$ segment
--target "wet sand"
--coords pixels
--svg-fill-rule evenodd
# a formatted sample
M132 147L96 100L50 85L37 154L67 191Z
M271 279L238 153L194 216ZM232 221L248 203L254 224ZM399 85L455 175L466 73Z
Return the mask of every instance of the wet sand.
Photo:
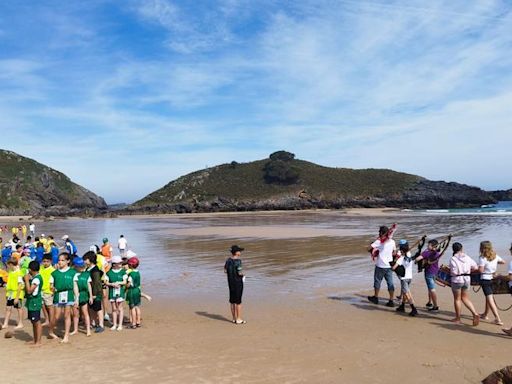
M477 327L470 326L471 320L467 317L463 326L452 325L448 320L454 316L450 289L438 287L441 311L435 315L421 309L417 318L399 315L391 308L370 304L365 297L372 292L372 266L364 249L379 224L400 221L399 237L415 238L426 231L435 237L452 231L465 245L472 256L479 240L490 238L497 246L498 252L508 260L509 230L512 218L454 218L450 216L422 217L392 213L387 216L352 216L346 219L344 213L327 211L316 214L278 213L262 214L191 216L93 220L61 221L40 224L40 230L58 235L68 230L82 247L102 234L123 231L141 256L144 291L154 296L154 301L143 306L144 327L137 330L110 331L87 338L82 334L72 337L69 346L45 339L41 348L32 351L24 342L32 335L29 323L11 339L1 337L5 330L0 331L0 368L7 369L15 363L8 376L14 382L51 382L42 372L54 372L51 383L69 382L69 375L59 375L59 365L79 375L85 371L89 383L117 381L133 383L145 380L157 383L387 383L404 381L414 383L477 383L493 371L510 364L509 354L512 338L501 334L501 326L483 322ZM236 326L230 322L226 283L222 268L227 249L234 241L246 247L243 257L248 276L244 296L244 317L249 323ZM421 275L414 275L413 292L420 307L426 303L425 285ZM470 293L478 310L483 311L483 293ZM496 300L501 307L508 307L512 302L509 295L499 295ZM512 311L501 313L506 326L512 326ZM30 369L25 368L26 353L31 353ZM91 368L85 368L85 361L90 361ZM298 231L302 236L289 236Z

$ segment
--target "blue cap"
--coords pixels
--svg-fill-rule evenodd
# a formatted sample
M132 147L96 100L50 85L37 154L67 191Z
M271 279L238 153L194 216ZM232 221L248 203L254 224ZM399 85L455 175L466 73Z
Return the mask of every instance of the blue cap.
M75 257L73 260L73 265L79 267L83 267L85 264L82 258L80 257Z
M400 239L402 240L399 240L399 244L400 246L407 245L408 243L408 241L404 239Z

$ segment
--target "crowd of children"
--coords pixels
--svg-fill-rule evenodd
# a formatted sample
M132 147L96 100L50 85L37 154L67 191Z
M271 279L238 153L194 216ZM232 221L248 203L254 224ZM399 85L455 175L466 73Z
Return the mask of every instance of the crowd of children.
M418 265L418 272L423 271L428 294L426 308L430 313L439 311L436 289L436 278L440 270L439 261L447 249L451 239L451 235L444 238L441 242L435 239L428 240L427 250L421 252L427 236L424 236L410 248L408 240L400 240L398 250L392 236L396 228L395 223L391 230L384 226L379 227L379 237L367 248L376 263L374 273L374 296L368 296L368 300L375 304L379 303L379 292L382 280L386 280L389 296L386 306L394 307L394 295L393 272L398 275L401 285L400 304L396 311L405 313L405 307L407 303L412 307L409 316L417 316L418 312L410 290L413 274L413 266ZM450 275L450 284L453 296L455 316L451 321L456 324L461 324L461 317L462 303L471 312L473 320L473 326L477 326L481 320L488 320L489 311L495 316L494 324L503 325L499 315L493 295L492 281L495 276L498 264L505 264L504 260L496 254L490 241L481 241L480 246L478 263L464 253L462 244L458 242L453 243L452 247L453 253L449 263ZM469 289L471 285L471 276L477 274L481 289L485 297L485 311L479 315L469 297ZM509 290L512 295L512 261L510 261L508 270ZM503 330L507 335L512 336L512 327ZM414 256L410 251L417 247ZM512 255L512 245L510 251Z
M105 321L110 321L111 330L119 331L123 330L125 302L129 309L129 328L134 329L141 327L141 297L152 300L141 291L141 277L138 268L140 263L136 254L130 250L123 252L124 257L114 255L106 237L101 248L95 244L83 255L79 257L77 247L67 234L62 237L63 245L59 245L52 236L41 235L33 238L33 223L29 227L31 234L27 236L26 225L11 227L12 239L4 245L0 237L0 247L2 247L2 261L8 272L0 273L0 278L5 287L7 299L4 320L0 329L8 329L11 317L16 313L17 321L14 331L23 328L24 303L33 327L34 345L41 345L42 331L43 327L48 327L48 337L67 343L70 337L78 333L80 321L82 319L86 335L91 336L92 332L101 333L105 328ZM57 330L60 318L64 318L62 335L58 337ZM10 231L7 226L1 226L2 232ZM23 244L20 235L26 240ZM41 311L44 319L42 323Z

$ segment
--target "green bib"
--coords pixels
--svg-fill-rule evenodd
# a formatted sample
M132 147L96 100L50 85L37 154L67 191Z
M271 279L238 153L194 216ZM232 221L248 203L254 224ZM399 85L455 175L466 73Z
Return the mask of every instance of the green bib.
M70 268L66 272L62 272L59 270L55 270L52 274L54 281L55 294L54 295L54 304L62 304L75 301L74 293L73 289L74 285L74 276L76 275L76 271Z
M26 306L28 311L37 311L41 310L42 306L42 290L43 280L42 278L39 274L30 279L30 286L32 286L33 282L38 279L39 283L36 295L31 294L27 294L26 299Z
M89 285L88 281L90 277L90 273L87 271L85 271L79 274L77 283L79 291L79 303L85 303L89 301Z
M126 274L126 270L122 269L115 271L111 269L107 273L109 283L124 282L124 277ZM125 298L125 286L120 286L119 288L109 287L109 300L114 300L120 298Z

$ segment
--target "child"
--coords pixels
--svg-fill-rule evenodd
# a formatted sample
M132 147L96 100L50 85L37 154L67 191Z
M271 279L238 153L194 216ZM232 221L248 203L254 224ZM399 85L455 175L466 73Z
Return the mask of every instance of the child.
M71 322L71 309L74 307L78 307L78 288L74 279L76 272L70 268L70 253L62 252L59 257L58 269L52 272L54 287L54 294L55 316L53 316L50 326L50 331L49 335L51 338L58 339L58 337L54 332L56 323L64 311L64 321L65 327L64 332L64 336L60 343L68 343L70 334Z
M42 327L40 319L40 312L42 305L42 285L43 283L42 278L39 273L40 265L37 261L30 261L28 269L29 273L24 276L24 280L26 292L26 305L28 312L28 319L32 322L34 338L34 346L41 346Z
M6 294L7 298L5 318L2 326L2 330L8 327L12 309L13 307L17 309L18 315L18 322L15 329L19 329L23 328L22 318L23 314L22 303L24 296L24 281L19 268L17 259L10 259L7 263L8 271L9 271L6 289Z
M123 305L125 294L125 290L127 279L126 271L122 267L122 258L119 256L112 256L112 268L107 272L105 283L109 289L109 300L112 306L112 324L111 330L122 331L123 318L124 314Z
M497 325L503 325L498 312L494 299L492 284L492 280L497 269L497 264L504 264L505 262L493 249L491 241L481 241L480 246L479 269L481 280L481 287L485 297L485 310L480 316L481 319L488 320L488 312L491 311L495 317L494 323Z
M244 276L242 269L241 252L245 249L233 244L231 248L231 256L226 261L224 267L224 271L227 275L229 292L229 299L232 318L232 322L236 324L244 324L247 322L241 318L242 304L242 298L244 282Z
M410 291L410 285L412 281L412 272L414 261L412 260L411 253L409 250L409 243L405 240L400 240L399 245L399 250L400 256L393 267L394 270L400 265L404 267L405 273L403 277L400 277L401 287L401 298L402 300L400 306L395 310L398 312L405 312L405 302L407 301L411 307L411 311L408 315L413 317L417 315L418 313L413 300L412 294Z
M78 287L79 295L79 308L82 314L86 327L86 335L89 336L91 335L91 327L89 314L88 309L88 304L92 304L93 299L92 288L91 284L92 280L90 276L90 272L85 269L85 263L81 257L75 257L73 262L75 269L77 272L74 279ZM74 318L75 326L75 330L78 330L78 325L79 317L78 315Z
M141 283L140 272L138 271L139 261L137 257L131 257L128 261L128 265L131 270L128 276L127 295L127 300L129 304L131 321L131 326L130 328L134 329L141 326Z
M91 291L92 295L89 302L89 308L96 325L95 333L100 333L104 331L104 319L102 306L103 292L103 272L98 268L97 263L96 255L95 251L90 251L84 254L83 259L88 272L89 272L91 279Z
M473 316L473 326L477 326L479 323L480 317L469 298L468 293L470 286L470 272L478 271L478 267L474 260L464 253L462 244L455 242L452 246L453 252L453 256L450 261L451 286L454 299L455 318L450 321L456 324L461 324L461 316L462 302L469 309Z
M44 254L41 266L39 273L43 280L42 288L43 312L45 317L45 321L41 326L50 326L51 319L54 315L54 309L53 302L54 298L53 291L53 280L52 273L56 270L52 265L53 258L51 254Z
M437 296L435 288L435 278L439 270L439 259L443 256L446 247L441 254L438 250L439 243L435 238L428 241L427 249L416 259L416 263L420 263L423 259L425 281L428 289L428 301L426 305L428 311L438 311L439 309L437 300Z

